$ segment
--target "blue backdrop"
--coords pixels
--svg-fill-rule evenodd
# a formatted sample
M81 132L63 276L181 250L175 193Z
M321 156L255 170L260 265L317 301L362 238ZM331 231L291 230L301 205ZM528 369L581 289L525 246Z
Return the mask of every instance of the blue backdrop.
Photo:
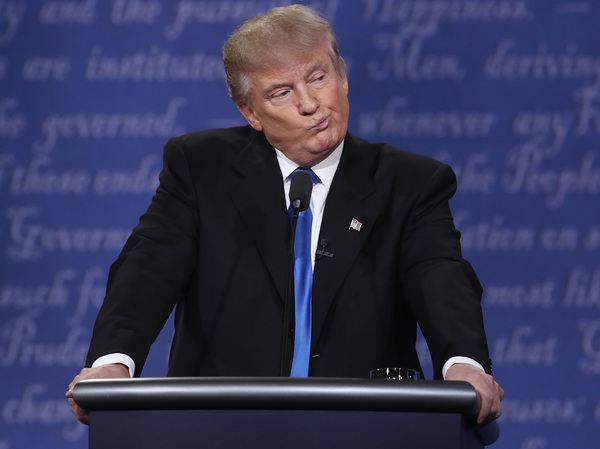
M459 177L459 192L452 204L466 257L473 263L485 288L484 311L496 377L506 390L498 449L597 448L600 435L600 150L600 3L590 0L354 0L309 1L333 22L349 69L351 115L350 131L371 141L386 141L398 147L431 155L451 164ZM169 137L193 130L243 124L243 120L227 96L219 51L224 40L243 20L286 1L30 0L0 0L0 449L86 448L87 429L73 419L63 395L71 378L82 368L94 318L103 297L108 268L155 190L164 144ZM144 376L164 376L172 325L167 327L155 345Z

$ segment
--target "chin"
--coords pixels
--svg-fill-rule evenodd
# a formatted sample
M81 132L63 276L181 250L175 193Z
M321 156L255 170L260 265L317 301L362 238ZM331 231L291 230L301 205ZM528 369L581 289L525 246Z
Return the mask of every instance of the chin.
M338 146L342 139L339 140L335 139L328 139L325 141L320 141L318 145L314 145L315 151L311 152L316 155L320 154L329 153L333 151Z

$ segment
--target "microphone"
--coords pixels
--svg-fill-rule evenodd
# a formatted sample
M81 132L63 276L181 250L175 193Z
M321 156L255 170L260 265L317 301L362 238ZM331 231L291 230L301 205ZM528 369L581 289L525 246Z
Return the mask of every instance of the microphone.
M316 255L315 260L319 260L322 256L329 257L333 257L333 253L325 251L325 250L329 243L327 238L321 238L320 243L321 249L317 249L316 251Z
M289 196L291 204L294 210L298 210L300 212L304 211L309 208L313 185L311 175L305 171L297 171L292 174Z

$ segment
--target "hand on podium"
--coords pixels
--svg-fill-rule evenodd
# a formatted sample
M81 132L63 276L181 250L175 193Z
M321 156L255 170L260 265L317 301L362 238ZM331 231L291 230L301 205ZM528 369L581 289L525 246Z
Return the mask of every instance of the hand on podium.
M115 378L130 378L129 368L122 364L114 363L91 368L84 368L73 380L69 385L69 389L65 395L68 399L71 410L77 419L84 424L88 424L89 417L87 412L78 406L73 399L73 388L80 380Z
M468 364L458 363L451 366L448 370L446 374L445 380L454 381L464 381L468 382L475 388L477 395L476 412L478 425L484 425L500 417L501 413L501 401L504 395L504 391L491 375L489 375L478 368Z

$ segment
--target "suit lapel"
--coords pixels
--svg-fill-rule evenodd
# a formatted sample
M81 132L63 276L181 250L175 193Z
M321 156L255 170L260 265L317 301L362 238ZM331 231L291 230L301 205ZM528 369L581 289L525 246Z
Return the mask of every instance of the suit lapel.
M312 347L316 345L334 297L345 280L354 262L370 233L378 216L378 211L369 206L367 198L375 192L375 186L372 179L371 168L374 163L374 155L348 134L344 146L344 151L327 197L319 240L325 238L329 241L326 250L333 253L333 257L321 257L316 261L313 282L313 332ZM350 227L353 219L359 221L360 230Z
M241 151L234 163L234 167L241 177L240 181L229 193L243 221L246 228L250 234L261 257L282 299L285 297L288 261L287 244L290 226L287 214L281 172L279 168L274 150L261 133L252 131L252 137L247 147Z

